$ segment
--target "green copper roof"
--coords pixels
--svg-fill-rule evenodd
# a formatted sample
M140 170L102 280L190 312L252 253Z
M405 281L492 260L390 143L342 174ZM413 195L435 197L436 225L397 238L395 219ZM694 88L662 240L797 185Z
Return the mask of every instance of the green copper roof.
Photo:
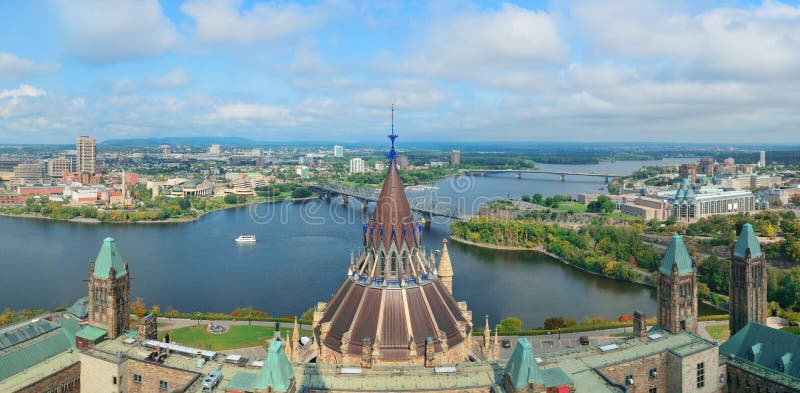
M755 323L749 323L719 347L720 354L725 356L729 359L733 359L757 366L767 374L777 374L790 379L796 384L800 383L800 362L792 362L793 354L800 354L800 336ZM780 372L779 365L783 365L784 370Z
M525 387L532 383L536 385L540 385L544 383L542 373L534 358L532 348L530 344L526 338L520 338L511 357L508 362L504 371L504 375L508 375L510 381L512 385L518 388Z
M745 258L749 248L751 257L757 257L761 256L761 248L757 238L756 237L752 225L746 222L743 227L736 244L734 251L734 256Z
M662 260L660 269L662 273L670 275L672 274L673 265L677 265L677 271L678 275L690 274L693 271L692 266L692 261L680 235L676 235L673 236L667 251L663 259Z
M87 325L83 329L76 333L76 336L93 342L96 342L108 335L107 334L107 330L103 329L92 326Z
M294 377L294 372L287 357L283 348L283 343L278 340L274 340L270 345L266 360L256 380L255 387L261 389L266 389L270 386L274 392L285 392L289 389L291 382Z
M108 237L104 239L104 240L98 255L95 261L93 276L101 278L109 278L109 270L113 267L115 271L116 277L124 276L127 272L125 267L125 263L122 258L116 244L115 239Z
M66 310L75 316L81 319L86 319L88 316L88 297L81 297L71 306Z
M253 391L255 390L254 386L256 382L257 375L253 373L241 372L237 372L225 387L226 391Z
M12 346L4 350L0 355L0 382L12 376L38 364L70 348L74 347L74 334L78 325L77 321L69 319L63 322L61 327L51 331Z

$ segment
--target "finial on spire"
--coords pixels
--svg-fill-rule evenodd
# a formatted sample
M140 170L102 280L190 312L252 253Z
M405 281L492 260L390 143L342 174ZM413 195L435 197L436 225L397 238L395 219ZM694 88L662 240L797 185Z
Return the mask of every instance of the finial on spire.
M395 134L394 125L394 104L392 104L391 109L391 134L388 135L388 137L391 141L391 149L389 153L388 157L391 161L395 159L397 155L395 149L395 140L398 136L399 135Z

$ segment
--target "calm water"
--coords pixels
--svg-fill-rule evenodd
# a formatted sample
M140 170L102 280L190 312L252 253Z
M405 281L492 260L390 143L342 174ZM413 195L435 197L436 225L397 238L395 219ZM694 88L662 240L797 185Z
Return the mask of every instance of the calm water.
M159 304L163 310L173 307L182 311L230 311L239 306L251 305L272 315L298 315L318 301L326 301L344 277L352 250L359 250L362 223L367 217L356 202L344 207L335 198L330 205L319 201L302 204L287 203L229 210L212 213L195 222L182 224L124 225L95 225L0 217L0 269L0 307L55 307L85 294L89 262L93 260L104 237L115 236L123 256L130 264L133 296L143 296L148 305ZM454 292L458 300L466 300L477 322L486 313L494 321L510 315L519 316L529 327L550 316L563 316L579 319L589 315L611 318L638 308L650 315L655 315L655 297L651 289L588 275L546 257L529 252L497 252L451 243L449 247L455 272ZM504 174L470 179L446 179L437 183L438 190L410 194L434 193L439 203L455 203L468 213L484 199L538 193L545 195L560 193L600 192L604 179L570 177L563 183L554 175L526 175L520 181ZM447 221L438 220L423 234L427 250L440 249L442 239L450 235ZM569 166L574 170L629 172L641 166L641 162L621 162L594 166ZM259 242L249 245L236 244L232 239L243 233L255 233Z

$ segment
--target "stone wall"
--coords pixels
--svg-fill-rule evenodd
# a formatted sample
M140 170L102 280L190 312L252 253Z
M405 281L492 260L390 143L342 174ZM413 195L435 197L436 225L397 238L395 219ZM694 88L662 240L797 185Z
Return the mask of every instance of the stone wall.
M95 356L86 353L80 353L80 360L81 365L80 369L82 392L91 392L120 393L124 392L123 385L122 375L124 375L125 363L111 355L106 355L98 352Z
M81 373L81 366L78 361L72 365L58 372L31 384L15 392L16 393L37 393L46 392L56 388L58 393L79 393L81 389L80 379Z
M127 388L126 393L155 392L159 391L162 380L167 383L167 391L172 392L184 392L196 379L200 377L200 373L165 366L133 359L127 359L127 367L126 384ZM141 383L135 380L136 375L141 376Z
M679 356L671 352L668 355L669 370L668 391L675 391L705 393L715 393L720 391L719 370L719 356L718 347L712 347L712 348L683 356ZM698 386L698 370L701 363L703 366L703 382L702 386Z
M665 352L641 358L628 362L616 364L599 369L604 375L617 384L628 386L630 393L648 393L651 388L656 388L658 392L665 392L672 391L667 389L667 356ZM626 376L633 376L633 385L626 385ZM657 374L654 378L650 376L650 370L655 369Z
M739 368L734 364L728 363L726 367L727 371L725 376L728 389L727 390L728 393L742 393L765 392L771 392L775 393L796 391L793 388L785 386L774 381L770 381Z

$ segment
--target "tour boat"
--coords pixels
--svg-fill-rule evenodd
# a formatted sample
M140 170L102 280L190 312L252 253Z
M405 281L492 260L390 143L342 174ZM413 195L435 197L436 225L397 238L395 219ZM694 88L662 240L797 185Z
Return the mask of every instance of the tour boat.
M237 242L256 242L256 238L255 235L243 235L245 234L241 235L234 240Z

